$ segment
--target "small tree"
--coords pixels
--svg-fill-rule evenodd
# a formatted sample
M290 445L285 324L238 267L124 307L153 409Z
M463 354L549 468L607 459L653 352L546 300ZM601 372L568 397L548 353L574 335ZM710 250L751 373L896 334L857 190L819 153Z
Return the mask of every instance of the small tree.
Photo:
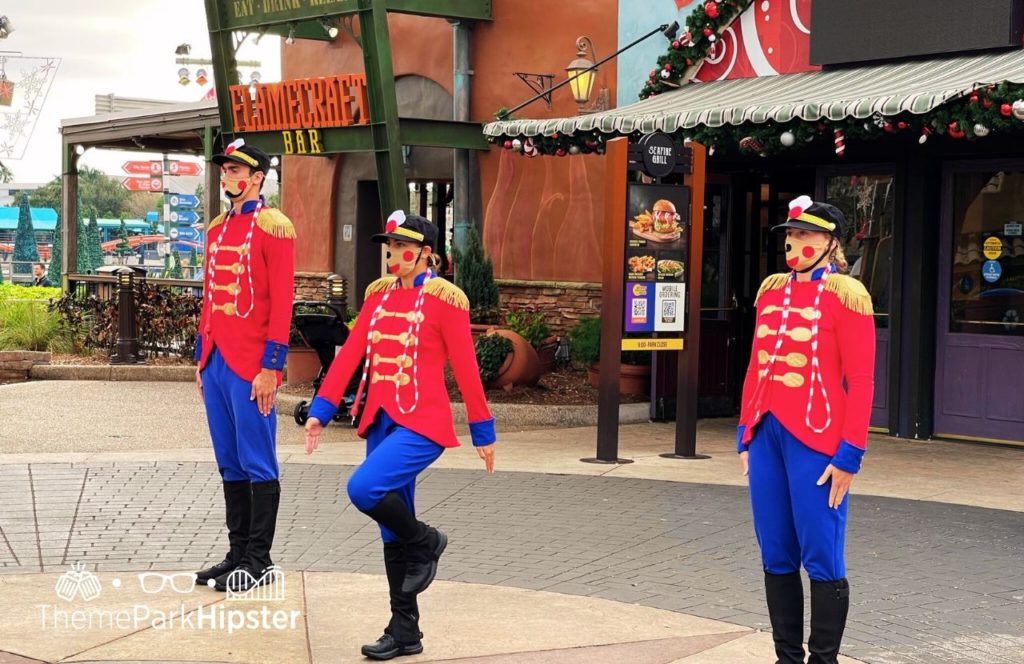
M62 228L61 222L58 220L57 226L55 230L53 243L47 275L48 280L55 285L61 284L62 270L62 255L63 251Z
M456 285L466 293L470 303L470 318L473 323L488 324L499 322L499 291L493 277L493 264L490 258L486 256L479 232L475 227L470 227L466 237L465 251L461 251L456 248L453 253L454 259Z
M31 274L33 264L39 261L35 235L28 195L22 194L19 207L19 216L13 256L13 267L12 274Z
M89 249L89 271L94 272L104 263L101 242L101 233L98 222L94 214L90 221L89 229L89 239L88 243Z
M116 252L117 255L123 257L133 252L132 251L129 245L129 234L124 219L121 219L118 234L118 238L122 242L117 245Z
M75 268L77 273L82 274L86 274L89 272L91 263L90 258L90 238L88 228L80 211L76 220L77 230L77 241L76 245L77 253L76 264Z

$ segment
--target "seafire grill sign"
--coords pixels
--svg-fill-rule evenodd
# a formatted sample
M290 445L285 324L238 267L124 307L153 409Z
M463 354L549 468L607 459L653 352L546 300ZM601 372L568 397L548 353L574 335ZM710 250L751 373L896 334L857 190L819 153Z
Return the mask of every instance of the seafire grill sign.
M319 129L369 124L366 78L362 73L257 85L253 95L249 86L239 85L230 87L230 100L233 128L236 133L275 131L281 131L286 154L322 154L324 149Z

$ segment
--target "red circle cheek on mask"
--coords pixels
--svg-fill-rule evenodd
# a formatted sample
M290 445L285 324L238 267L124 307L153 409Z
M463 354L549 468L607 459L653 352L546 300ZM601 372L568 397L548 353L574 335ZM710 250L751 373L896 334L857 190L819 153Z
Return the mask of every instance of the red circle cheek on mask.
M413 261L415 257L414 253L411 251L407 251L403 253L402 257L404 261L409 262Z
M392 273L396 273L400 270L400 266L396 264L393 264L388 266L388 271Z
M810 258L814 256L815 252L813 248L809 246L805 246L802 250L802 255L806 258Z

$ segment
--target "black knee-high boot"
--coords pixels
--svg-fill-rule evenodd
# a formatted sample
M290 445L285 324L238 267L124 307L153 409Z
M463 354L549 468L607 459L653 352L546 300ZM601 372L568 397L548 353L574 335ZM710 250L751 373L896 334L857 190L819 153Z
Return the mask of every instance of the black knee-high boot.
M251 486L249 480L223 481L223 491L225 503L226 523L229 541L229 551L222 562L196 573L196 582L205 586L210 580L232 571L241 563L248 545L251 515Z
M248 546L241 562L236 570L215 578L215 589L222 591L229 589L233 592L245 592L257 584L267 583L274 580L266 575L267 569L273 565L270 555L276 529L276 522L280 499L280 484L278 480L252 483L252 504Z
M804 664L803 637L803 593L800 572L788 574L776 575L765 572L765 585L767 602L778 664Z
M407 566L402 592L416 594L425 591L435 577L437 569L437 562L447 545L448 539L444 533L417 520L402 498L396 492L389 492L373 507L363 512L392 532L405 547Z
M383 634L376 643L363 646L361 651L364 656L378 660L387 660L398 656L418 654L423 651L421 640L422 634L418 629L419 612L416 594L401 592L406 573L405 546L398 542L384 543L384 557L390 597L391 619Z
M809 657L808 664L836 664L849 609L849 585L847 579L844 578L832 581L811 581L811 629L808 643Z

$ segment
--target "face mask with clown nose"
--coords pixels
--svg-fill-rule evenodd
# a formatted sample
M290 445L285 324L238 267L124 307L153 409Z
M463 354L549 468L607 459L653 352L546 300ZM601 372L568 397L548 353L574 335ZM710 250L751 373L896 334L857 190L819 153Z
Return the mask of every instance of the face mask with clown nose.
M821 233L808 234L803 238L799 238L796 233L786 235L786 263L789 268L797 272L804 272L819 266L831 247L831 239L828 235Z
M253 184L253 176L243 178L223 178L221 184L223 190L228 197L232 199L238 198L244 195Z
M412 244L400 243L389 247L386 253L386 257L389 273L402 278L407 276L416 270L416 267L422 254L422 246L415 251Z

